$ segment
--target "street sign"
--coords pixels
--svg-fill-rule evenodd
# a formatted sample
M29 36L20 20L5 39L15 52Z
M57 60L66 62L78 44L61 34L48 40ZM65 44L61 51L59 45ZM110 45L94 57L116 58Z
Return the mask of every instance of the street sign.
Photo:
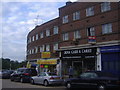
M89 43L93 44L96 43L96 36L89 36L88 39L88 43Z

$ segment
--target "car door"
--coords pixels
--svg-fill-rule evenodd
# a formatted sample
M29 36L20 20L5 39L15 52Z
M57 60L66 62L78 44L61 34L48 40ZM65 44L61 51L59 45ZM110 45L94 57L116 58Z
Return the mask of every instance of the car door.
M46 76L45 72L41 72L43 73L39 73L41 74L37 76L38 78L37 77L37 81L39 84L43 84L44 80L44 76Z
M81 85L85 87L93 87L97 84L96 83L97 74L96 74L93 72L86 72L88 73L83 73L85 74L81 75Z

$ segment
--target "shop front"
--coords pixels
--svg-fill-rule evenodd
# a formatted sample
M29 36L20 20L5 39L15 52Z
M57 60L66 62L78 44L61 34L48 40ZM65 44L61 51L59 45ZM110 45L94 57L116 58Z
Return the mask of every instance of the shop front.
M39 69L38 72L55 72L57 63L57 59L40 59L42 60L37 60L38 68Z
M85 48L81 49L77 49L65 50L61 51L62 68L62 73L63 75L68 74L68 70L70 66L72 66L74 70L74 74L77 75L78 75L83 72L87 70L96 70L96 63L97 65L96 54L97 48Z
M101 54L101 58L102 70L108 72L110 72L116 75L120 76L120 45L115 45L113 46L105 46L100 48Z

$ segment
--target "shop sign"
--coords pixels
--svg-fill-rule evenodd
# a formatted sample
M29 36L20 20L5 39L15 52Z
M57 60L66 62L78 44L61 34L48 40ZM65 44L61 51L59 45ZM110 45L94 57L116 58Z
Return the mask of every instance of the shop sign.
M28 60L26 67L27 68L31 68L31 65L29 61Z
M49 60L37 60L37 64L57 64L57 59L51 59Z
M41 58L50 58L51 54L50 52L42 52L41 54Z
M120 52L120 45L117 45L113 46L108 46L102 47L100 48L101 52L101 53L105 53L116 52Z
M98 49L95 48L87 48L83 49L77 49L69 50L65 50L61 52L61 58L66 59L73 59L71 58L75 59L86 58L86 59L91 58L95 58L96 54L96 50Z

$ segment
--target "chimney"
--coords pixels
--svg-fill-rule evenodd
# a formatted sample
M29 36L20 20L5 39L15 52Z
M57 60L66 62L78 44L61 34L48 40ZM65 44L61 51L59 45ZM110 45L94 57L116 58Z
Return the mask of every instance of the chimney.
M67 1L66 4L66 6L72 4L72 2L71 1Z

